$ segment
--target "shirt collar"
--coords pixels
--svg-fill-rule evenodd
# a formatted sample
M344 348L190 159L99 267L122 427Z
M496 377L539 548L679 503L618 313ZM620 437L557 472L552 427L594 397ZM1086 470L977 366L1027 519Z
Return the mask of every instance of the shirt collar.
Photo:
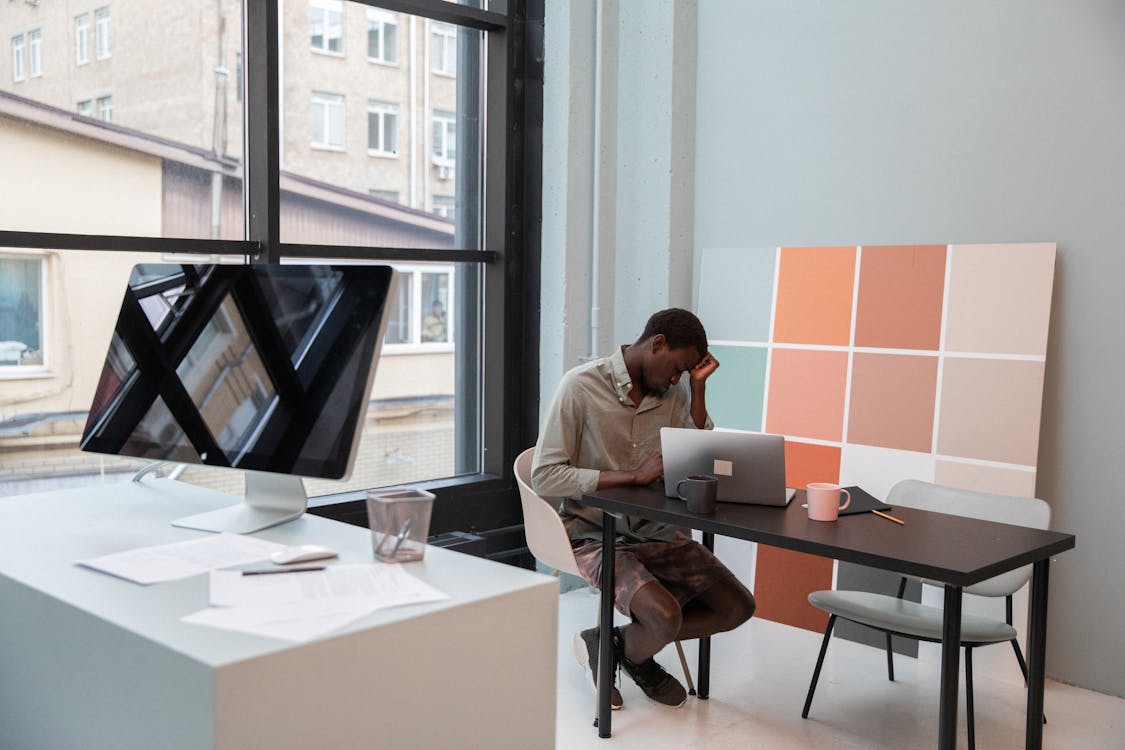
M609 358L610 372L612 379L614 388L618 395L620 401L624 402L628 399L628 395L632 387L632 383L630 375L625 364L623 353L624 347L618 347L615 351Z

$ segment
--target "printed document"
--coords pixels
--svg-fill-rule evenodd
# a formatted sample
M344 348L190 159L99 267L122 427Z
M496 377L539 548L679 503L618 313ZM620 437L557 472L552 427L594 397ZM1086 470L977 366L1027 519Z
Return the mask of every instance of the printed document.
M283 549L284 545L238 534L212 534L181 542L134 549L85 560L79 560L78 564L141 584L148 584L185 578L223 567L250 563L266 559L273 552Z

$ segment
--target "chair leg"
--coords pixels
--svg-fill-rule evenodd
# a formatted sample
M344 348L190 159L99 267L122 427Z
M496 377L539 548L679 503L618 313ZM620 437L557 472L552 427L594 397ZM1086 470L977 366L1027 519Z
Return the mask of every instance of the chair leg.
M969 750L974 750L975 746L974 705L973 691L972 668L972 646L965 646L965 653L966 697L966 714L968 738L968 746Z
M802 718L807 718L810 709L813 696L830 638L837 616L834 614L829 618L820 650L803 709L802 714Z
M894 681L893 655L892 644L892 637L890 633L886 633L886 651L887 659L888 677L889 681Z
M689 695L696 695L696 691L688 664L683 651L680 641L675 641L676 650L679 658L685 679L687 683Z

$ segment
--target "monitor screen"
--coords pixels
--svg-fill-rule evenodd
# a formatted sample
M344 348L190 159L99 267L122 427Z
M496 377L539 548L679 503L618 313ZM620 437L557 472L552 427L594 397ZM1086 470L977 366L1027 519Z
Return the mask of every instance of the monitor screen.
M141 264L133 269L81 442L82 450L158 460L335 479L347 477L355 454L384 331L384 313L394 271L388 266L290 265L185 265Z

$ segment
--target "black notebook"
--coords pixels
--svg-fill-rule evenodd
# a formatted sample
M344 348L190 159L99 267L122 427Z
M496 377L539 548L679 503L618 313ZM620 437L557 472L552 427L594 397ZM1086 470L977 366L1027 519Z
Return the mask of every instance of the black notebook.
M891 506L887 505L868 493L858 486L843 487L850 493L851 499L849 506L845 509L838 512L840 516L869 512L873 510L877 510L885 512L891 510Z

